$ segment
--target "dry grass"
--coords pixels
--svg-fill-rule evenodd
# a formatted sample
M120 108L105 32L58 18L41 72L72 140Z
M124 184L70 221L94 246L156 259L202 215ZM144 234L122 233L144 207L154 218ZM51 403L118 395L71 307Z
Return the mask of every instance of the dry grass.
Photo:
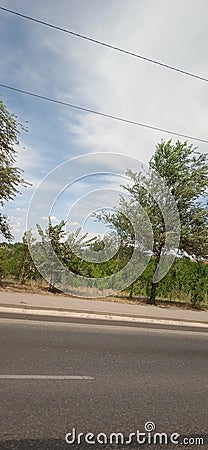
M0 291L18 292L31 293L33 294L57 296L58 295L62 297L72 297L74 296L63 292L49 292L49 287L48 283L44 280L30 281L26 284L22 285L16 281L12 280L4 280L1 287L0 286ZM80 299L84 299L89 298L90 300L103 301L107 301L116 303L120 303L144 306L147 305L147 299L144 297L135 296L131 300L123 291L115 295L100 297L87 297L87 293L86 290L80 290L80 295L75 294L75 297L79 297ZM157 298L157 306L163 308L170 308L179 307L183 309L197 309L192 304L188 302L175 299L173 300ZM208 304L202 304L199 309L206 310L208 309Z

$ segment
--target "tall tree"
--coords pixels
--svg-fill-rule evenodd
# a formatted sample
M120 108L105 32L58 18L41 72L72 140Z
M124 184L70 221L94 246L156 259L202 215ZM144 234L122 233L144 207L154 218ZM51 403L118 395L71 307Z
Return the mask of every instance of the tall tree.
M175 145L170 140L166 142L163 141L156 146L156 150L149 163L150 170L162 177L175 200L180 218L181 228L181 235L179 247L179 253L182 255L188 255L198 260L208 258L208 218L207 197L208 175L208 160L206 155L200 153L191 145L177 141ZM117 213L112 215L103 213L99 215L99 219L104 221L118 230L120 235L123 233L127 243L132 241L132 231L130 225L126 223L126 219L122 218L122 214L132 209L133 206L136 212L136 204L141 205L149 217L152 227L154 240L153 249L153 255L155 262L155 268L149 301L151 304L155 304L156 292L158 284L158 272L160 263L160 259L163 252L168 231L165 225L163 216L157 200L163 196L161 189L160 183L154 182L154 199L152 194L153 190L150 185L153 179L138 173L128 170L127 173L133 183L125 187L130 195L130 202L121 198Z
M19 129L25 129L17 121L17 117L14 115L9 113L4 103L0 99L0 206L3 207L5 201L12 199L20 192L19 189L20 185L26 186L28 183L21 177L22 170L15 166L17 155L16 147L19 143L18 139L20 133ZM0 213L0 232L5 238L10 240L12 239L12 235L7 215Z

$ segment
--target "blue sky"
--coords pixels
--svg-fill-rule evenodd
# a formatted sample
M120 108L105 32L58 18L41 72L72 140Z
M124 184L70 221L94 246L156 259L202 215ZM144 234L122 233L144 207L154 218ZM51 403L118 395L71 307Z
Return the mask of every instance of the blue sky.
M40 94L134 120L204 138L208 138L207 126L208 110L208 93L207 84L99 46L0 11L0 74L1 83ZM13 92L0 89L1 97L11 113L15 113L23 124L28 120L28 133L22 133L18 153L18 166L24 169L24 177L34 185L24 190L15 200L5 205L5 211L11 218L15 239L20 240L26 227L26 216L33 191L44 176L58 165L74 157L93 152L109 152L109 163L103 160L101 155L96 159L93 167L86 167L86 174L105 169L110 175L88 177L76 182L76 188L66 190L52 212L55 222L67 217L75 229L84 219L85 210L82 201L78 216L68 217L70 206L92 189L118 188L123 179L109 173L119 173L119 152L146 162L153 153L157 141L171 137L163 133L149 130L95 116ZM25 0L0 0L2 6L110 43L206 77L208 73L207 47L208 35L207 21L208 5L206 0L167 1L163 0L131 0L127 2L123 0L88 1L84 0L50 0L29 2ZM89 231L103 232L104 228L89 221ZM207 144L196 143L200 152L207 152ZM45 214L39 217L43 226L46 222ZM105 192L107 208L110 195ZM118 158L110 155L117 152Z

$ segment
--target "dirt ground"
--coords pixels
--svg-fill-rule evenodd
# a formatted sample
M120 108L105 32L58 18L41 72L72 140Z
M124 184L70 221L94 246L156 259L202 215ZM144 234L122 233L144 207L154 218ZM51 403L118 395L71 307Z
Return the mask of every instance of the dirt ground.
M56 293L49 292L48 288L48 284L43 282L43 283L39 285L36 283L30 284L26 284L22 285L16 282L12 281L4 281L0 287L0 291L19 292L36 293L40 295L50 295L52 296L57 295L57 291ZM134 304L143 305L148 303L148 298L135 296L131 300L125 293L121 292L114 296L102 297L94 298L94 300L99 301L106 301L118 303ZM162 308L181 307L182 309L197 310L194 306L188 303L177 300L159 299L157 297L156 305ZM202 304L197 309L204 310L208 310L208 305ZM58 295L66 297L73 297L67 294L58 291Z

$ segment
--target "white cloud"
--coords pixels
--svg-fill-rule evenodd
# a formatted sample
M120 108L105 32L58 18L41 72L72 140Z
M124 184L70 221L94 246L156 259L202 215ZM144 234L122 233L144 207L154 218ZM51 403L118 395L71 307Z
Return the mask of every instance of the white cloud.
M29 145L26 142L24 145L24 142L21 138L21 146L17 146L16 148L17 154L17 158L16 165L26 172L32 172L43 164L43 156L38 149L33 146Z
M52 215L51 214L50 218L52 222L58 223L59 221L57 217ZM43 216L42 215L41 220L44 221L48 222L49 216Z
M13 210L16 212L23 212L23 213L27 212L27 209L18 207Z
M80 223L78 222L67 222L67 226L69 227L72 226L70 227L78 226L76 227L80 226Z
M41 64L35 74L39 76L35 84L33 78L29 77L26 69L21 67L21 76L33 85L43 88L46 79L44 71L51 72L56 79L53 95L71 99L76 103L112 114L184 133L206 138L207 127L204 118L207 103L203 99L207 98L207 89L205 83L189 78L154 65L116 52L42 26L33 24L30 28L30 38L39 50L48 54L48 58L41 60ZM29 12L27 2L22 2L22 10L67 28L71 28L94 37L133 51L194 72L204 74L208 73L208 62L204 56L206 51L205 44L207 36L206 14L201 15L201 10L206 11L208 7L206 1L202 1L201 9L194 0L185 0L182 4L177 0L172 3L161 0L156 3L152 1L142 2L131 0L128 4L124 1L108 2L104 4L91 1L90 6L80 0L78 6L65 1L63 9L58 7L55 1L50 1L50 8L38 1ZM146 161L154 151L155 143L167 135L101 118L83 113L77 116L78 123L71 124L72 115L76 116L75 112L63 110L63 116L69 119L69 130L75 134L75 142L88 151L106 151L127 152ZM207 151L207 145L199 144L202 151ZM14 0L11 4L18 6L18 2Z
M106 113L194 136L208 138L207 129L207 111L208 97L207 84L203 82L143 61L45 27L41 25L34 24L2 12L2 29L8 27L14 33L14 24L18 22L18 27L21 37L13 50L2 47L3 57L1 61L2 77L23 88ZM101 2L80 0L70 2L63 0L61 6L54 0L37 0L30 4L25 0L20 3L16 0L9 0L9 7L27 14L143 55L203 76L208 73L208 65L206 44L208 37L207 19L208 5L206 0L201 0L200 5L194 0L177 0L173 2L148 0L118 0ZM88 152L109 152L122 153L147 162L153 153L157 142L162 138L169 139L170 135L78 111L44 103L45 120L43 124L39 117L38 105L44 104L36 99L36 103L31 103L31 135L29 131L25 144L26 150L19 148L18 165L25 170L25 178L33 182L33 187L27 189L23 196L27 199L46 172L66 158ZM45 197L42 202L48 204L48 199L60 188L62 179L45 184ZM89 182L83 179L70 188L72 197L87 192ZM111 156L106 167L113 171L122 169L123 161L119 156ZM102 167L104 160L102 156L90 166L85 168L87 172ZM24 109L24 97L15 97L19 111ZM207 152L208 145L195 142L201 152ZM55 131L51 122L53 114L56 118ZM62 152L63 137L66 147ZM39 128L43 127L42 134L38 135ZM40 206L40 211L45 210L45 206ZM17 203L17 207L26 207ZM8 6L8 1L1 4Z

